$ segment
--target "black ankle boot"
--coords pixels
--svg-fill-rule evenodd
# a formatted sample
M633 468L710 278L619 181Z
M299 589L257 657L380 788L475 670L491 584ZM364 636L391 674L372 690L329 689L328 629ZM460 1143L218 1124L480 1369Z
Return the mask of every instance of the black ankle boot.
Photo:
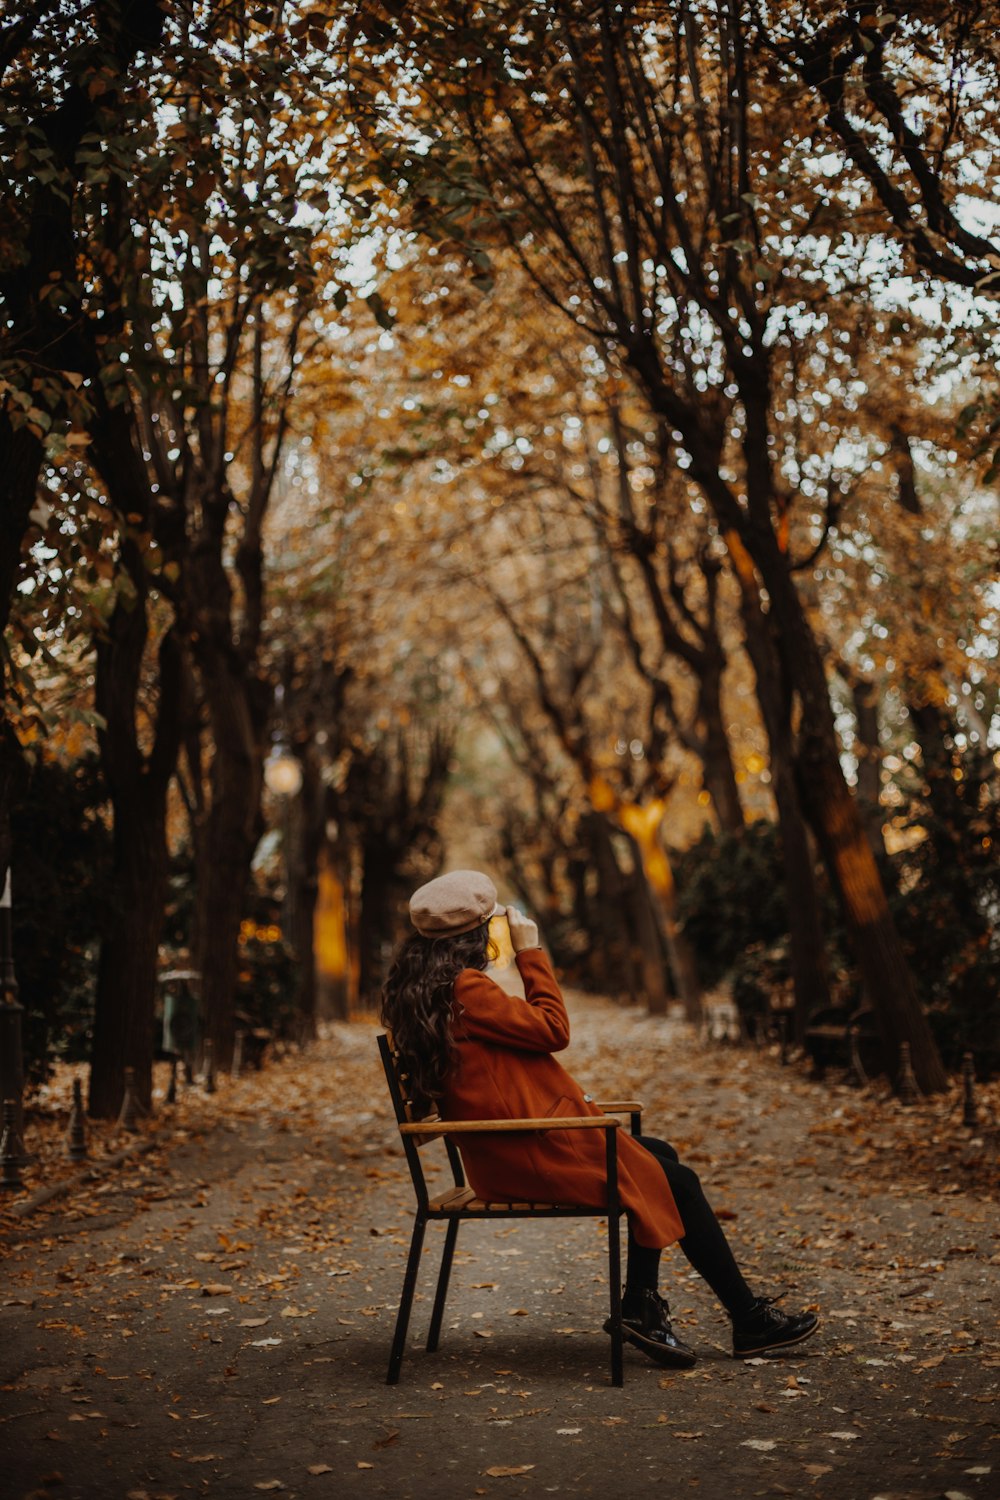
M629 1296L623 1304L622 1330L624 1339L633 1344L658 1364L679 1368L689 1368L696 1363L696 1353L673 1333L669 1319L669 1307L665 1300L650 1288ZM610 1318L604 1325L604 1331L611 1332Z
M758 1298L747 1313L733 1320L733 1358L747 1358L779 1350L801 1342L810 1337L820 1324L816 1314L807 1312L791 1315L785 1314L774 1305L776 1298Z

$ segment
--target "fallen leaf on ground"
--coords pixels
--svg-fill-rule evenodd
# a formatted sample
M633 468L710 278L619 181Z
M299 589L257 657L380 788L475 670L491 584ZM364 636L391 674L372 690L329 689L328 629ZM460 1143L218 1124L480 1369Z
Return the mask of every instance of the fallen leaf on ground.
M282 1309L280 1316L283 1318L305 1318L310 1316L314 1310L302 1310L292 1304Z
M332 1466L324 1463L309 1465L306 1471L312 1475L319 1475L333 1472Z
M252 1328L264 1326L269 1322L269 1318L263 1317L261 1318L249 1318L240 1320L238 1326L242 1328Z
M202 1285L201 1290L201 1295L205 1297L230 1294L232 1290L231 1285L220 1283L207 1283Z
M772 1451L776 1446L776 1441L771 1439L746 1439L741 1442L740 1446L746 1446L757 1451Z
M489 1477L514 1477L528 1472L536 1467L534 1464L528 1464L516 1466L494 1466L482 1472Z
M854 1431L834 1431L826 1434L829 1437L841 1440L854 1440L860 1438L861 1434Z
M358 1461L356 1465L357 1469L362 1470L370 1470L374 1468L374 1465L368 1462L362 1461Z
M259 1481L254 1483L254 1489L261 1491L274 1491L284 1489L284 1484L279 1479L272 1479L267 1481Z

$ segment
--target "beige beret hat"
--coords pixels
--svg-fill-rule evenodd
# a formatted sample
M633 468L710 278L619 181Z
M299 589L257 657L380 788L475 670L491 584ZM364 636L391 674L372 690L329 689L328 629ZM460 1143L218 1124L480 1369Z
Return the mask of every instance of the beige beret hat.
M485 875L477 871L459 870L447 873L423 885L411 897L409 905L410 918L417 931L426 937L455 936L472 931L503 909L497 905L497 891L492 881Z

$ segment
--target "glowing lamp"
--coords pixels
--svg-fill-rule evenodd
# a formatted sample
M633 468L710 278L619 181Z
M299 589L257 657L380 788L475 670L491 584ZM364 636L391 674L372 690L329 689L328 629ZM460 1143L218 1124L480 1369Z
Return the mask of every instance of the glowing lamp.
M276 747L268 756L264 766L264 779L271 792L280 797L291 797L298 793L302 784L302 770L298 759L284 748Z

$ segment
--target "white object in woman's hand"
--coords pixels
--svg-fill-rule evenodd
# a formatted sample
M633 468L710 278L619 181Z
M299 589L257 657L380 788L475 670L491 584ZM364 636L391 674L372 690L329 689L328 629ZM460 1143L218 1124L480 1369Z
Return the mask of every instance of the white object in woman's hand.
M519 911L516 907L508 906L506 910L512 945L515 952L540 947L538 927L536 923Z

